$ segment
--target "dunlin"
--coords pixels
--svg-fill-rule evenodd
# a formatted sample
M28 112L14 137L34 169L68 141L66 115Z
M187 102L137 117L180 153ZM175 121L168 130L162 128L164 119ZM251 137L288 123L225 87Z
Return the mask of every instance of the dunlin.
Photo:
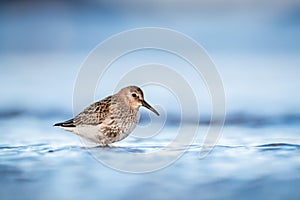
M135 128L139 118L139 110L140 106L144 106L153 112L157 115L160 114L144 100L144 96L142 91L139 87L135 86L129 86L122 89L117 93L92 104L86 108L80 113L72 119L61 123L57 123L53 125L74 133L84 138L94 142L98 143L103 146L119 141L127 137Z

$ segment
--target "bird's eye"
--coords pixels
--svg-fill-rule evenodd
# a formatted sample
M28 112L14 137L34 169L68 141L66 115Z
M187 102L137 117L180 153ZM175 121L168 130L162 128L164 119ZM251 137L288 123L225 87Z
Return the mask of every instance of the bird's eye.
M134 93L133 92L132 97L136 98L137 96L138 95Z

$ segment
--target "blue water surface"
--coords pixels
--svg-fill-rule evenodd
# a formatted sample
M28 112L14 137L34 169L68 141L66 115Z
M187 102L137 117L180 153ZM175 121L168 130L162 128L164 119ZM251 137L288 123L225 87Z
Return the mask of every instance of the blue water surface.
M1 160L0 169L1 176L0 187L1 199L82 199L97 199L104 196L111 199L138 198L155 199L159 198L212 199L297 199L299 194L300 178L300 156L299 124L290 125L284 124L251 127L247 125L228 125L224 127L223 135L211 153L205 159L200 159L200 152L202 145L200 137L205 133L206 125L202 125L197 138L189 147L186 152L179 160L167 167L151 173L134 174L121 172L110 168L104 165L95 158L77 136L54 128L51 122L58 121L57 117L41 119L27 116L0 120L2 130L1 134L0 155ZM131 137L108 148L94 147L92 151L107 152L108 159L112 159L125 153L146 153L163 148L175 132L170 124L161 134L166 135L161 139L150 138L139 141ZM179 147L169 151L183 151ZM135 165L135 163L128 163L128 165Z

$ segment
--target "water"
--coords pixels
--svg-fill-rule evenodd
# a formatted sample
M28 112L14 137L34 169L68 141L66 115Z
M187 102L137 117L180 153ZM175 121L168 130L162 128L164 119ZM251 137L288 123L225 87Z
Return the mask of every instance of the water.
M202 124L196 141L190 145L185 154L177 161L168 167L155 172L142 174L131 174L117 171L103 165L90 154L90 149L86 149L84 145L78 137L70 133L59 130L50 125L57 121L59 117L44 118L44 119L27 116L20 116L0 120L2 130L1 134L0 155L1 160L0 169L0 189L1 199L64 199L97 199L104 196L112 199L129 198L141 198L154 199L158 198L215 199L231 199L235 198L242 199L262 199L266 197L270 199L297 199L299 194L300 178L300 152L299 123L289 124L265 125L267 126L229 125L225 126L222 137L212 152L204 159L199 159L199 152L201 148L201 138L208 126ZM170 125L163 130L164 139L149 138L141 141L131 137L114 145L114 148L93 148L92 151L106 151L111 159L123 153L129 152L134 153L147 153L164 147L174 133L174 129ZM178 148L171 151L182 151Z

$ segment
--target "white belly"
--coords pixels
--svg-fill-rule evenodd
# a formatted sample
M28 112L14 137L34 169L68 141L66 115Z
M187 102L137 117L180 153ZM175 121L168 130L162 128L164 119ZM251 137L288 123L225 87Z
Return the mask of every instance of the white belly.
M68 127L60 127L66 130L72 132L79 136L88 140L99 144L104 145L110 144L124 139L125 138L132 132L135 127L135 124L130 124L130 126L123 127L123 129L122 130L118 130L114 135L112 134L104 134L102 130L103 130L103 125L78 125L75 127L70 128Z

